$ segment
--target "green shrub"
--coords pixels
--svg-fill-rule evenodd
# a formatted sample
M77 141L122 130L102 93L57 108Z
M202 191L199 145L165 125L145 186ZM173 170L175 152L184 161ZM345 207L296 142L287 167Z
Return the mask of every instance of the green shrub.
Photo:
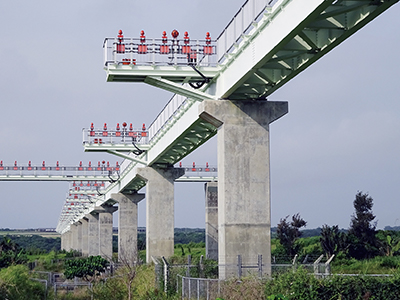
M365 299L400 299L400 272L394 273L393 276L374 277L361 275L357 276L347 276L335 275L322 279L317 279L311 274L300 268L295 272L289 272L278 275L271 280L267 281L265 287L265 295L267 299L278 299L280 298L268 298L273 296L281 295L285 297L289 300L325 300L340 299L344 300Z
M40 282L34 281L29 278L29 272L27 267L22 265L16 265L0 270L0 299L17 300L40 300L44 298L45 291L43 286Z

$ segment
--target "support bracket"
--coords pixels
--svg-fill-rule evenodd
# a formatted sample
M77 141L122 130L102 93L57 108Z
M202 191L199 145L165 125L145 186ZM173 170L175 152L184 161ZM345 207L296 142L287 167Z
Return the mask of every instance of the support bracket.
M128 155L114 150L107 150L108 153L124 158L141 164L145 166L149 166L148 165L147 161L145 161L141 159L134 157Z
M169 80L158 77L147 76L144 81L146 83L165 90L187 97L200 102L206 99L209 100L218 100L213 96L208 94L180 84L173 82Z

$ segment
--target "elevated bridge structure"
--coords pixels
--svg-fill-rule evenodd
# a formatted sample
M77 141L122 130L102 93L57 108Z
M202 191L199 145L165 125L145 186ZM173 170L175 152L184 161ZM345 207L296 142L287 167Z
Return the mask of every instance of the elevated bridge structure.
M187 32L182 35L174 30L169 37L163 31L161 39L148 39L143 30L138 38L126 38L121 30L116 38L106 38L104 42L104 66L107 82L141 82L176 93L148 129L147 144L143 145L131 139L129 143L106 143L88 139L84 144L85 151L103 151L125 158L119 179L106 187L103 194L89 210L76 215L73 220L88 220L89 224L99 224L99 234L105 234L101 224L110 223L109 217L113 210L112 204L118 202L120 210L125 205L137 204L145 196L137 193L146 184L147 226L147 261L153 256L169 256L173 254L173 181L183 175L184 169L172 167L183 158L218 133L218 244L219 272L220 278L231 277L235 272L236 254L241 253L244 264L249 264L261 253L266 261L270 261L270 192L269 156L269 124L288 112L288 102L275 102L266 100L274 92L385 11L399 0L296 0L262 1L248 0L215 41L207 32L202 40L192 40ZM77 224L61 220L56 230L60 233L79 237L79 231L75 234ZM134 251L126 246L128 240L134 237L134 228L120 220L124 226L133 228L129 237L121 237L125 240L121 255ZM135 207L131 206L128 210L135 216ZM266 272L270 273L270 266L266 266Z

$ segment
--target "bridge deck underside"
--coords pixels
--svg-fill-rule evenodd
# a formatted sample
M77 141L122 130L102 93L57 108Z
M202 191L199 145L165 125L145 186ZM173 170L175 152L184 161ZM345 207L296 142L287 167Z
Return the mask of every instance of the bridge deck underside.
M173 142L155 159L148 166L159 167L165 167L173 165L189 154L207 141L217 133L217 128L209 123L199 118ZM120 191L124 193L133 193L139 190L147 184L140 176L136 176Z
M250 99L264 98L272 93L309 66L386 10L399 0L372 1L360 0L347 1L345 0L340 0L332 4L331 1L325 1L284 39L270 52L265 55L263 59L256 64L237 84L224 94L222 98L237 99ZM259 26L268 26L267 22Z
M162 67L154 66L134 66L114 65L110 65L105 68L107 75L107 82L143 82L147 76L160 77L175 82L197 82L203 80L202 76L198 72L194 71L192 67L188 66L166 66ZM218 67L197 67L201 73L206 77L211 78L215 76L219 69Z

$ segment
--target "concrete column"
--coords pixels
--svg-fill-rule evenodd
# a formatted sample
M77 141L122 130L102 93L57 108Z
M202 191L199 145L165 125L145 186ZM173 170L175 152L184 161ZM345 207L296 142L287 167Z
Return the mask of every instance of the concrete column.
M218 260L218 182L207 182L205 185L205 235L206 253L206 257L209 259Z
M113 217L112 215L116 208L111 206L103 206L95 209L99 214L99 255L106 259L111 261L113 252L112 251L113 224Z
M80 252L81 254L82 252L82 224L79 220L76 224L77 226L77 245L76 250Z
M71 223L70 229L71 233L70 242L70 248L75 251L77 251L78 243L78 227L76 223L72 224Z
M61 239L61 243L60 250L66 250L66 236L64 232L63 235L62 233L60 237Z
M257 261L257 255L261 254L265 265L264 270L266 274L270 274L271 270L270 215L270 170L269 147L269 124L276 120L288 112L288 102L254 101L236 101L224 100L218 101L204 100L199 107L199 115L203 119L218 127L218 228L219 273L220 279L232 277L237 275L237 255L241 255L243 265L254 265ZM244 269L248 271L256 272L256 269Z
M91 213L85 216L88 220L88 255L91 256L95 256L99 255L99 217L98 213L94 212Z
M70 251L71 249L71 238L72 234L70 229L69 231L68 231L64 233L65 237L65 249L66 251Z
M88 236L88 219L85 217L80 220L81 224L81 235L82 233L81 243L82 255L84 256L88 256L89 251Z
M137 205L140 201L144 199L145 194L131 194L131 195L120 193L110 195L112 199L118 202L119 217L118 222L118 262L131 265L137 261L138 255L137 238L138 216L138 210Z
M174 254L174 179L181 177L184 173L184 169L178 168L155 169L151 167L137 168L137 174L147 181L146 190L146 260L149 264L152 260L151 257L161 257L159 256L169 257Z
M69 247L68 242L68 232L63 232L65 233L61 234L61 250L69 251L67 250L69 250L68 247Z

